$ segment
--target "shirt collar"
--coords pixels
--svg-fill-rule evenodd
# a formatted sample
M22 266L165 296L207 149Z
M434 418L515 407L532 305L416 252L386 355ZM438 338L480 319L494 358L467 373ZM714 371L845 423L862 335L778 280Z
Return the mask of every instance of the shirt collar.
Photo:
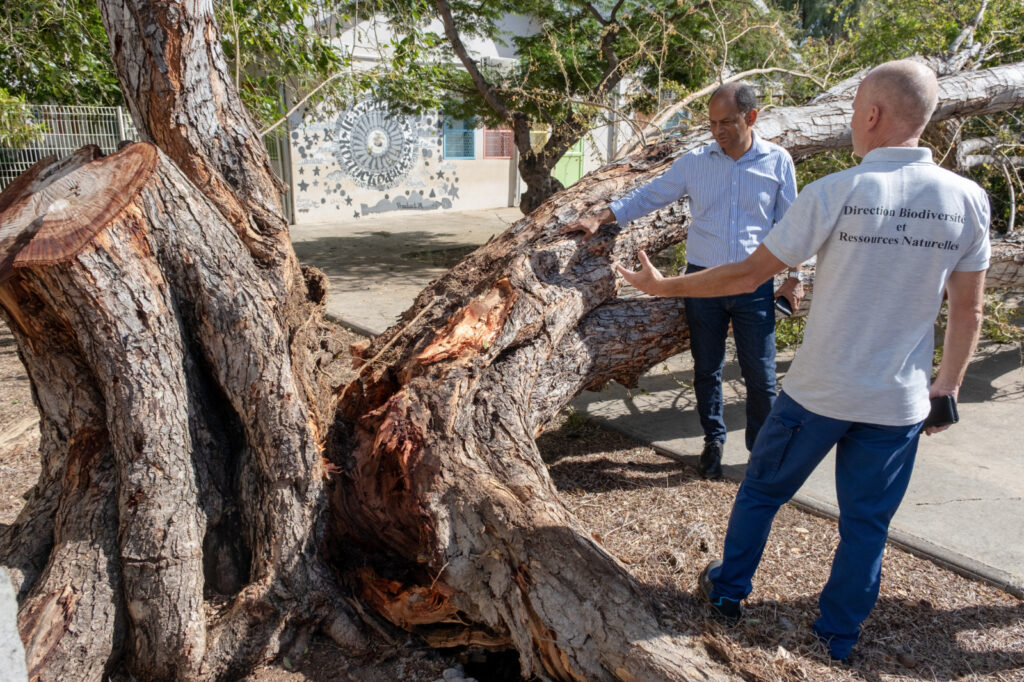
M933 161L931 149L926 147L879 147L868 152L862 159L861 163L888 162L910 163L919 162L932 163Z

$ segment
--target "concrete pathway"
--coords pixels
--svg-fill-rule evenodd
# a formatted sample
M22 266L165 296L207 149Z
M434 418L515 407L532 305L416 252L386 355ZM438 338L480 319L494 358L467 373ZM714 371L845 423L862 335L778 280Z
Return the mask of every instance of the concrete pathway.
M1024 355L1018 346L985 344L971 365L960 396L961 422L942 434L922 438L909 491L892 524L891 540L1024 597ZM296 226L291 231L300 260L323 269L332 283L327 302L330 315L355 331L376 335L395 323L417 294L469 250L501 232L522 216L516 208L468 212L383 214L344 224ZM605 391L580 395L573 404L579 411L656 448L667 456L695 465L704 441L695 410L688 353L652 369L641 381L641 390L628 391L614 384ZM747 454L743 445L744 410L740 375L730 353L725 374L725 417L730 429L725 450L725 476L741 481ZM831 454L799 492L794 502L834 517L837 513ZM781 377L792 356L782 353L779 364Z
M986 344L972 363L960 394L961 422L945 432L921 439L914 472L906 497L893 520L889 539L966 573L979 577L1024 597L1024 380L1023 359L1017 346ZM640 388L629 392L616 384L601 393L583 393L573 403L583 413L656 448L668 456L696 466L704 443L692 390L692 366L686 353L655 369L640 379ZM742 382L731 348L724 374L724 415L729 428L723 461L726 477L742 481L747 457L743 430L745 419ZM838 513L835 491L833 451L794 497L794 502L835 518ZM793 354L781 353L779 371L782 381Z
M23 682L28 679L24 649L17 626L17 615L18 603L8 574L5 569L0 568L0 679L10 682Z
M330 282L327 303L329 313L348 327L362 334L376 335L393 325L428 283L443 274L463 256L495 235L501 233L523 216L518 208L499 208L472 212L404 212L373 215L342 224L319 224L292 226L291 233L294 246L301 263L314 265L325 272Z

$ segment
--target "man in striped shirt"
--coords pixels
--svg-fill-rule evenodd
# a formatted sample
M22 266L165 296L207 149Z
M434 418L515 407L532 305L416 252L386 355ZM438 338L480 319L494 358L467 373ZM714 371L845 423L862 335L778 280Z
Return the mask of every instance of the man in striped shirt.
M563 232L583 231L591 237L602 224L614 221L624 224L687 196L692 219L687 238L687 273L742 260L752 253L792 203L797 193L793 161L784 148L758 137L752 129L757 117L756 96L749 84L731 83L719 87L710 98L708 112L710 129L715 141L683 155L661 176L616 201L601 212L580 219L563 228ZM796 310L803 295L798 268L794 268L777 293L770 278L752 293L712 298L684 298L691 340L697 408L705 438L699 469L704 478L715 479L722 477L721 458L727 431L723 418L722 377L728 328L732 323L738 358L747 393L745 441L749 452L776 396L775 335L775 297L784 296Z

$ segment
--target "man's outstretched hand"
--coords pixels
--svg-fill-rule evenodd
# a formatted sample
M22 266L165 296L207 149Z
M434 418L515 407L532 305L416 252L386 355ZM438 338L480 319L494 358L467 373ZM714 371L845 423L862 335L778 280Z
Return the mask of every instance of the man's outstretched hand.
M628 284L647 294L657 296L661 295L659 286L664 278L661 274L651 263L645 251L640 251L638 255L641 267L639 271L633 271L624 267L616 262L616 270Z
M598 213L585 216L563 226L559 231L560 234L566 234L576 232L584 232L584 239L590 239L596 234L601 225L615 221L614 213L607 208Z

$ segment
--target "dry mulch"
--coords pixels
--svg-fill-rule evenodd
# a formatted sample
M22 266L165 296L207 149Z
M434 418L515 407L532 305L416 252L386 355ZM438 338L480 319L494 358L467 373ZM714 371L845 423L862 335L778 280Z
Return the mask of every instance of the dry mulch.
M966 578L894 547L886 551L880 599L848 666L833 665L809 628L816 615L816 595L825 581L838 536L835 522L788 506L779 511L742 623L729 629L712 618L694 595L696 573L719 553L736 485L731 481L705 482L691 467L658 455L650 448L566 412L537 443L567 506L590 528L606 549L628 567L655 605L666 631L701 638L711 655L731 668L738 676L750 681L929 680L1024 681L1024 602L995 588ZM262 668L249 677L250 682L294 682L338 680L431 682L440 678L444 670L460 663L481 682L516 679L514 660L479 662L473 651L436 652L409 638L360 661L348 660L324 639L316 639L302 658ZM23 502L22 496L38 477L37 430L24 425L35 417L27 378L8 330L0 324L0 523L12 523Z
M539 444L565 502L592 530L610 553L624 561L657 605L664 625L681 633L701 636L711 652L746 680L1024 680L1024 602L894 547L887 548L879 603L865 624L850 666L834 665L809 628L817 615L817 596L827 577L838 534L836 522L787 505L779 511L740 624L728 629L712 618L695 595L697 571L720 553L729 513L738 484L730 481L704 482L692 467L667 459L619 434L571 418L556 431L540 437Z

